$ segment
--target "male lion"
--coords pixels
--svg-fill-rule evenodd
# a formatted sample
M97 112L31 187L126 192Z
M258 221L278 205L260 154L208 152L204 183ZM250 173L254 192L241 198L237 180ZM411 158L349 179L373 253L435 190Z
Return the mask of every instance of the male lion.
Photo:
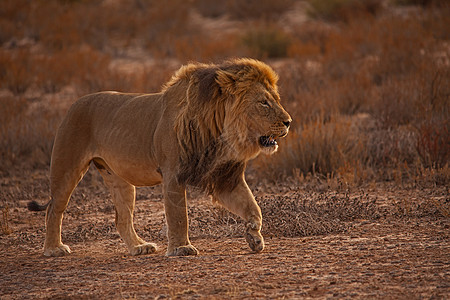
M131 255L148 254L156 251L156 244L144 242L136 233L133 224L133 213L135 202L135 186L151 186L163 183L165 212L168 229L168 256L198 255L198 251L189 241L185 186L189 185L201 188L227 209L243 218L247 223L246 239L252 251L261 252L265 245L260 231L262 222L261 211L245 181L244 172L247 161L255 157L261 152L272 154L278 149L276 138L286 136L292 119L281 105L276 85L278 77L272 69L262 62L250 59L236 59L227 61L220 65L195 63L182 66L160 92L155 94L129 94L114 92L102 92L82 97L72 105L56 134L50 166L51 200L45 205L29 202L30 210L46 210L46 236L44 246L44 256L61 256L71 252L68 246L61 242L61 229L63 214L72 193L92 162L99 171L110 190L116 211L115 224Z

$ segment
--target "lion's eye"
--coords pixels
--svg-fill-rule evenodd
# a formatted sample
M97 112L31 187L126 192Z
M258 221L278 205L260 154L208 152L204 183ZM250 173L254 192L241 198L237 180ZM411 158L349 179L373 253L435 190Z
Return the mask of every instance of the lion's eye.
M260 102L261 105L265 107L270 107L270 105L268 101L266 100L264 100Z

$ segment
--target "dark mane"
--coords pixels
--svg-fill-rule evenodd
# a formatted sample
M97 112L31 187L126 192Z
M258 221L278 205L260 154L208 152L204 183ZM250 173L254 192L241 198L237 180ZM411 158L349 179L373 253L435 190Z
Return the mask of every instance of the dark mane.
M198 83L198 96L197 100L200 102L205 102L210 101L215 98L219 96L220 92L219 86L216 81L216 72L218 69L218 67L211 67L199 69L193 73L193 77Z
M219 162L223 145L219 142L213 140L203 153L193 153L188 160L180 159L180 169L178 175L178 182L182 184L194 186L199 188L209 194L231 191L236 187L240 178L244 171L246 166L246 162L229 161Z

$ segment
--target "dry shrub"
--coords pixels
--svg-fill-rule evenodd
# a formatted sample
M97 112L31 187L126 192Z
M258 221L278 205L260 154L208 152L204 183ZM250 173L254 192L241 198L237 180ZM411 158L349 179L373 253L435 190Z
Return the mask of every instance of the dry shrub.
M107 83L108 69L111 57L90 47L86 46L78 49L67 50L67 49L52 53L52 55L45 55L37 54L25 49L14 51L0 51L0 87L8 89L16 95L24 94L30 86L37 85L44 93L52 93L60 91L62 87L71 84L76 85L81 93L85 92L98 91Z
M193 8L205 17L214 18L225 16L229 16L234 19L243 20L259 20L272 21L276 20L287 11L290 9L295 2L295 0L280 0L276 1L270 0L248 0L244 1L234 0L217 1L201 0L195 0L191 1L167 1L163 3L166 7L171 6L184 14L189 8ZM157 1L148 1L154 6ZM141 7L145 7L146 5L142 3Z
M21 49L13 52L9 51L0 50L0 87L8 89L15 94L23 94L29 87L33 82L33 66L29 51L25 49Z
M176 55L175 41L180 38L191 36L199 29L193 24L189 22L189 12L191 8L191 4L187 1L179 0L171 0L169 1L151 1L142 7L144 14L138 29L139 34L144 40L146 45L153 55L160 57L172 57Z
M416 135L410 128L406 127L391 129L376 129L367 133L364 146L368 157L364 163L366 167L372 169L377 174L377 178L381 180L392 180L401 181L405 179L411 178L409 171L411 171L408 166L414 166L418 161L417 151L415 147Z
M16 1L6 1L8 5L0 9L0 20L6 24L18 24L19 29L9 33L5 33L5 40L13 36L19 39L30 38L43 44L48 50L55 51L77 48L82 44L87 44L92 48L104 51L113 51L131 43L139 45L146 44L154 54L164 57L173 55L173 49L172 42L178 37L190 35L194 29L188 21L191 3L181 0L155 1L66 1L34 1L18 0Z
M22 98L5 97L0 99L0 118L2 121L0 124L0 155L2 162L0 166L0 172L4 172L7 174L14 168L22 167L23 164L27 164L31 168L35 168L48 167L50 160L50 155L53 143L54 135L61 119L61 112L52 110L52 108L40 109L30 109L29 103Z
M329 21L340 21L347 22L352 19L357 18L373 16L380 12L383 6L382 4L383 0L329 0L325 1L321 0L309 0L310 8L308 11L309 15L315 18L323 19Z
M75 83L77 85L82 89L84 88L86 93L103 90L105 84L108 84L107 78L108 74L108 69L110 61L110 57L101 52L99 52L93 49L88 48L86 49L82 49L77 53L74 54L72 58L70 54L67 58L72 60L70 72L72 72Z
M238 54L244 51L240 49L239 42L240 42L236 34L232 33L226 33L218 35L213 35L205 33L198 33L192 36L188 36L178 39L174 42L175 46L175 56L181 61L190 61L194 60L209 61L219 61L231 56L239 56Z
M244 20L253 19L269 21L270 20L277 20L284 13L291 8L295 1L293 0L279 0L275 1L271 0L248 0L244 1L236 0L228 0L227 3L228 13L234 18Z
M194 6L197 11L203 16L211 18L217 18L222 16L226 14L227 12L228 5L227 1L221 1L199 0L195 0L194 2Z
M331 115L336 113L336 108L328 101L333 97L325 97L326 94L332 96L327 86L328 83L323 76L322 71L322 64L308 61L307 62L287 63L277 67L276 70L280 76L279 85L281 99L283 104L291 115L293 119L293 127L316 120L319 116L323 119L329 119Z
M174 64L172 60L159 60L147 62L135 62L128 60L123 61L117 60L111 62L107 68L103 70L104 76L101 89L104 90L113 90L122 92L145 93L150 93L159 92L164 83L168 81L176 70L180 67L178 64Z
M449 3L445 0L395 0L394 3L398 5L420 5L425 7L438 6L444 5Z
M294 57L300 60L304 60L309 58L313 58L320 54L322 50L320 43L314 41L310 41L310 40L300 42L296 41L295 42L294 38L287 49L287 56L290 57Z
M271 157L260 156L253 165L259 172L261 177L272 179L280 178L284 175L294 175L299 171L305 175L309 173L315 174L315 173L334 176L338 170L346 164L353 165L355 161L361 159L364 153L359 138L358 133L354 132L349 121L344 119L332 119L327 122L320 118L315 119L317 120L305 124L289 134L285 141L280 141L280 150Z
M421 67L419 73L409 73L399 78L392 78L383 85L378 101L372 101L371 109L374 115L379 121L380 127L396 131L401 127L403 132L409 131L409 135L415 137L410 143L415 149L416 157L404 158L408 152L403 152L403 159L410 165L419 158L424 167L431 167L442 168L449 162L450 127L449 95L450 91L447 82L450 75L448 68L443 68L430 61L427 67ZM399 155L406 148L402 148L400 152L393 152Z
M407 157L412 151L402 152L408 148L401 147L399 151L393 151L390 155L399 161L404 161L411 167L418 161L425 167L443 168L448 163L450 138L448 121L450 117L449 106L449 96L450 91L447 83L450 76L448 65L448 53L443 55L439 41L441 25L448 24L445 11L440 13L425 12L419 16L420 22L412 18L389 18L379 21L386 31L378 34L377 43L381 50L378 62L373 70L374 82L378 87L379 97L373 99L370 103L370 110L374 117L378 120L381 127L396 131L401 127L410 136L416 139L408 142L415 147L415 157Z
M380 217L381 213L373 200L368 200L366 195L362 194L351 198L348 193L336 194L323 193L317 194L310 194L303 191L295 191L286 195L267 195L256 199L261 207L263 218L264 218L262 232L264 236L291 237L301 237L343 232L349 228L349 222L359 219L376 219ZM241 219L220 207L205 208L189 207L191 237L212 237L219 238L225 236L242 236L245 231L245 222Z
M420 156L425 167L442 168L448 165L450 157L450 101L449 97L450 93L450 89L448 82L450 75L450 70L448 67L442 70L433 71L422 86L420 87L419 94L418 112L413 123L417 130L417 149Z
M2 0L0 7L0 44L2 45L7 42L12 40L19 39L23 38L26 31L32 29L28 27L28 11L30 7L30 2L26 0Z
M447 194L447 196L435 197L427 198L429 197L421 197L413 199L404 199L395 200L393 204L392 215L396 217L418 218L437 219L448 219L450 216L450 198Z
M264 159L256 163L264 175L276 180L282 173L291 174L294 167L304 174L315 171L325 176L329 173L339 176L353 169L357 175L371 174L380 180L400 180L418 178L418 167L443 169L448 164L449 142L449 90L447 82L450 77L449 68L448 43L441 42L450 38L441 28L448 26L447 9L416 12L416 15L400 17L387 14L365 19L353 19L332 28L317 27L318 36L314 37L314 29L311 24L293 31L294 41L288 52L296 58L296 62L279 66L281 96L287 109L293 117L293 131L297 129L297 134L290 137L281 146L279 156L275 154L273 165ZM357 118L361 113L368 114L371 125L349 131L339 125L343 115L353 115Z
M261 199L258 199L264 218L263 233L268 235L288 237L294 237L316 235L320 235L343 232L349 227L348 222L358 219L376 219L380 217L381 213L376 205L374 200L368 200L366 195L362 194L356 197L350 197L348 193L338 194L332 194L322 193L313 195L305 193L305 191L296 191L289 195L281 196L265 196Z
M83 48L70 50L62 50L54 53L50 56L37 56L35 60L36 76L36 82L45 92L50 93L58 92L63 87L70 84L75 84L79 89L80 93L100 90L107 81L106 79L110 58L109 56L102 53L87 46Z
M219 206L216 206L209 208L191 206L189 209L189 228L191 236L202 237L231 237L242 236L245 232L245 223L242 219Z
M433 63L433 59L429 56L434 47L434 34L422 25L422 22L415 20L411 17L406 19L394 17L381 18L375 25L377 29L373 36L376 47L375 52L379 57L379 62L373 72L378 84L382 84L387 80L400 79L406 75L412 76L421 74L419 72L430 63Z
M424 122L418 127L417 148L418 154L419 154L425 167L440 168L448 166L450 157L450 126L448 118L447 120L433 120L428 123Z
M242 38L242 42L249 50L251 56L259 58L274 58L285 57L290 43L290 38L287 33L285 33L283 29L271 24L260 24L253 27L245 32Z
M71 5L62 5L54 1L49 1L49 3L41 4L36 4L36 11L30 11L30 17L32 17L32 25L36 24L37 31L37 39L49 48L58 51L65 49L69 49L77 45L80 45L84 40L84 33L80 27L84 25L82 20L87 20L78 14L75 8L75 4ZM46 22L41 21L49 18L51 16L50 20Z
M8 204L5 203L5 206L1 208L0 227L0 233L3 235L8 235L12 233L12 230L9 224L9 208Z
M379 122L380 127L388 129L411 124L418 113L419 92L416 89L415 81L407 80L394 80L385 83L380 91L380 94L378 98L372 100L371 105L371 113Z
M413 172L414 176L414 181L418 187L422 188L423 187L435 187L438 185L443 186L447 186L450 181L450 165L446 164L444 167L440 168L432 167L426 168L422 166L419 167Z
M319 21L310 20L299 25L294 25L290 28L290 32L292 39L290 46L288 49L288 56L295 58L300 61L310 60L313 59L318 61L325 52L325 44L331 31L333 28Z

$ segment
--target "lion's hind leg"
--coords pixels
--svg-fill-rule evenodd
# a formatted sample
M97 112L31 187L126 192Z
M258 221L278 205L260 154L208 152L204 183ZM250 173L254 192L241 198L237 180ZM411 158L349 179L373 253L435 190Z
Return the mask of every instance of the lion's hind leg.
M115 206L116 214L115 222L118 231L128 248L131 255L137 255L153 253L157 250L156 244L146 242L136 234L133 223L133 215L135 203L135 187L124 180L117 175L111 170L108 167L104 161L99 159L95 159L94 164L98 169L110 191L113 202Z
M51 191L52 197L48 205L46 212L46 234L44 246L44 256L63 256L71 253L70 247L62 243L61 234L63 214L67 206L73 191L88 169L89 165L88 161L83 162L82 160L77 161L78 163L74 163L71 168L64 167L64 164L60 164L57 159L52 159L51 172Z

